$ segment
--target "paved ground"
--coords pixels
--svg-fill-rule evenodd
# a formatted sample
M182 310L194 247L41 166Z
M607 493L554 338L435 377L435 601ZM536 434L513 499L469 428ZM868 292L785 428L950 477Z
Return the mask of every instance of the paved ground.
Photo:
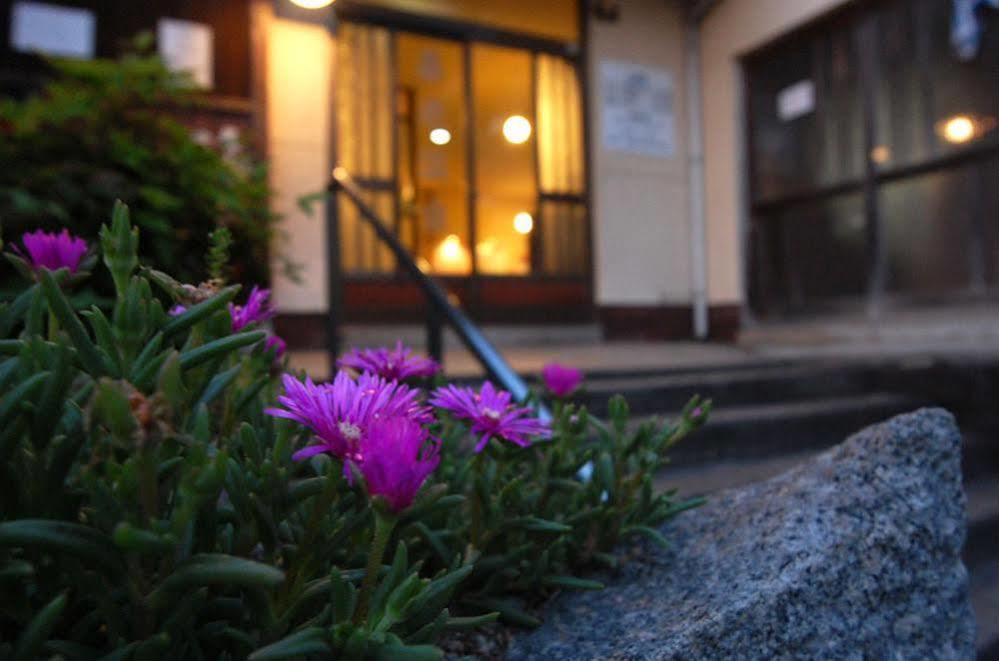
M753 326L744 330L737 344L687 342L602 342L595 325L506 327L490 326L484 330L517 372L536 375L544 364L553 360L578 367L586 371L639 371L744 364L782 359L891 357L965 354L979 356L999 356L999 304L977 304L903 310L885 313L877 323L862 316L840 316ZM423 345L422 329L417 326L368 326L346 328L345 346L375 346L393 343L398 338L420 350ZM451 333L445 339L445 370L453 376L474 376L482 373L478 364ZM328 376L327 355L322 351L292 352L291 363L319 380Z

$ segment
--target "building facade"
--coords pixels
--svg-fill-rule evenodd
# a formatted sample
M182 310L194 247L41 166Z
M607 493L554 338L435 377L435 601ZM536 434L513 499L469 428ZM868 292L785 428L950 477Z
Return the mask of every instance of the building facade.
M322 9L304 9L289 0L160 1L143 13L110 10L105 2L51 2L89 8L97 15L97 55L108 55L115 38L169 16L211 27L215 94L222 114L240 107L270 160L275 209L285 217L282 250L303 267L299 283L279 278L273 285L280 332L298 347L322 346L331 285L342 289L341 316L351 322L402 322L421 319L421 297L351 204L337 202L338 240L330 241L322 201L309 214L299 198L326 189L334 167L342 167L364 190L367 201L425 271L438 277L473 318L486 323L599 322L606 337L660 339L708 338L732 340L742 324L794 315L859 310L874 314L890 306L990 298L999 279L999 129L999 13L986 3L957 0L556 0L540 3L523 0L339 0ZM14 26L15 1L0 13L0 28ZM329 271L331 246L338 250L340 270ZM9 44L4 61L18 57Z

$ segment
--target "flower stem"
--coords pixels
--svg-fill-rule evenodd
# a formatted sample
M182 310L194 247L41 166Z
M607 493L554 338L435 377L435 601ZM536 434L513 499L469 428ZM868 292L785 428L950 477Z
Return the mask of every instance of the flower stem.
M354 624L359 624L366 619L371 595L376 584L381 567L385 549L396 522L396 518L389 514L381 513L375 508L374 513L374 530L371 547L369 553L365 576L362 583L357 609L354 616Z

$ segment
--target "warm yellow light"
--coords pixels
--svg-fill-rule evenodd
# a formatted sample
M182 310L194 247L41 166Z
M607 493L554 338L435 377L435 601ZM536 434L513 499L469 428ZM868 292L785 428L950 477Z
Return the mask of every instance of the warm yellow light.
M435 128L429 132L429 139L433 144L442 146L448 144L451 140L451 135L450 131L444 128Z
M964 143L975 137L975 123L970 117L963 115L958 115L948 119L943 123L941 133L946 141L956 144Z
M513 225L516 232L525 235L530 233L533 229L533 217L527 212L519 212L514 216Z
M879 145L872 148L870 156L871 159L875 164L882 165L891 160L892 152L889 146L883 145Z
M442 242L440 248L440 253L443 258L447 260L455 260L460 258L462 250L460 239L456 234L450 234Z
M433 271L440 273L448 273L457 274L464 273L470 270L471 258L469 251L462 243L459 237L453 233L445 237L435 248L432 261Z
M336 166L333 170L333 176L336 180L340 181L344 181L348 176L348 172L344 167L340 166Z
M507 141L513 144L523 144L529 139L532 129L531 124L528 119L520 115L512 115L505 120L503 124L502 131L504 136Z
M319 9L328 6L334 2L334 0L291 0L292 3L300 7L308 9Z

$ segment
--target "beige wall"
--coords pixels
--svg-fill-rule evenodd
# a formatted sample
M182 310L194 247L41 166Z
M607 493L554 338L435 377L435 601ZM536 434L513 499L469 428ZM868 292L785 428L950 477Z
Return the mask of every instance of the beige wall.
M591 21L589 70L593 197L594 261L596 280L596 304L601 305L654 305L690 302L689 230L687 216L687 190L683 34L683 16L679 4L660 0L630 0L622 3L619 20L615 22ZM600 60L606 59L627 61L667 70L673 77L675 91L676 137L675 154L670 158L664 159L606 151L601 144L601 93L598 73Z
M723 0L705 19L701 32L701 56L703 95L703 121L705 140L705 174L707 241L709 273L708 284L709 299L712 304L741 302L744 289L743 257L741 232L745 175L743 132L742 78L738 58L791 30L846 2L848 0Z
M330 96L333 61L333 41L326 27L271 17L266 20L267 144L270 161L270 180L275 193L273 209L284 217L280 228L284 235L280 249L302 267L300 285L277 275L273 284L273 298L281 312L318 312L326 309L326 280L325 225L323 205L317 205L311 217L303 213L295 203L301 195L323 190L329 172L331 104Z

